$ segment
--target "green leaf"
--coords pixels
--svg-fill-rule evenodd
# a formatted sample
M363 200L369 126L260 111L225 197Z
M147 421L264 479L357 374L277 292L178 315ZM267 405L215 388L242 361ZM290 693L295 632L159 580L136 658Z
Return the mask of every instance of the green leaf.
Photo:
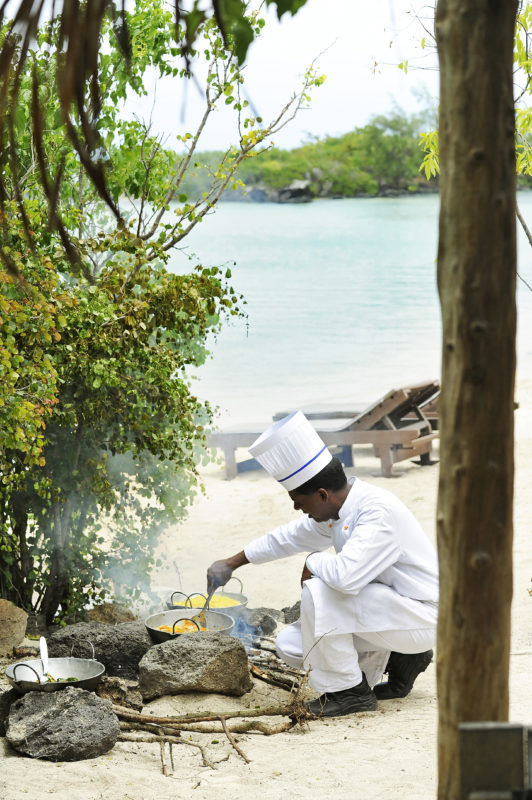
M274 5L277 7L277 15L280 20L282 15L286 13L295 14L299 9L305 5L307 0L266 0L267 6Z

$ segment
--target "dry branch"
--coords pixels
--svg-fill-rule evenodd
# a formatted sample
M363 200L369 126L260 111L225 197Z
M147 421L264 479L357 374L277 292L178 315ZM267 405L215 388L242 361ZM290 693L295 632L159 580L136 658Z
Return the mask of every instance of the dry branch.
M228 729L225 718L221 715L220 719L224 732L232 746L241 757L246 763L250 763L250 761L237 744L230 730Z
M263 669L255 664L250 664L250 671L252 676L270 684L284 689L291 692L295 682L295 679L291 677L287 677L283 674L277 675L273 675L268 671Z
M156 724L121 721L120 726L121 730L128 731L142 731L153 733L156 731L162 731L164 735L179 735L180 731L185 731L193 733L199 733L220 734L224 732L221 728L221 721L219 717L215 722L220 723L216 725L205 723L176 724L171 726L163 726ZM250 719L234 723L228 728L231 733L242 734L240 733L258 732L268 736L283 732L291 729L295 723L293 719L282 722L276 725L270 725L263 721L258 719Z
M116 715L121 719L137 722L168 726L200 722L211 722L219 720L221 715L226 719L242 717L240 718L244 718L268 716L292 716L293 713L292 704L287 705L231 712L196 714L192 714L170 717L158 717L145 715L136 713L117 705L113 705L113 709Z
M198 743L179 738L175 736L162 736L155 734L150 734L138 735L126 733L121 733L119 737L119 741L137 742L146 743L166 742L170 744L182 744L194 747L200 750L204 766L208 766L212 769L216 768L207 756L204 747Z

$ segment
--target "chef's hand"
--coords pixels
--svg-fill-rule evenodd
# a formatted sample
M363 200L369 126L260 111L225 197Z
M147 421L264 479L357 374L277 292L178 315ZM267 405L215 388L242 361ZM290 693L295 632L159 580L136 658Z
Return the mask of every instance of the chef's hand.
M303 582L315 576L311 572L307 566L306 562L305 564L302 571L301 580L301 586L303 586Z
M213 589L225 585L232 575L233 570L244 564L249 563L244 551L240 552L229 558L215 561L207 570L207 591L209 592Z
M230 578L233 571L228 562L228 560L223 559L214 562L207 570L207 591L210 592L211 590L219 587L225 585Z

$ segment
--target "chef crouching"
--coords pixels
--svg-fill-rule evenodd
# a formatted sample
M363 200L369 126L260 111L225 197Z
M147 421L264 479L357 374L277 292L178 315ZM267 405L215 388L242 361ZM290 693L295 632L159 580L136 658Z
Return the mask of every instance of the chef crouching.
M296 510L301 510L305 516L273 530L248 544L242 552L214 562L207 571L208 589L225 584L235 569L247 563L258 564L309 551L303 571L300 620L284 628L276 638L278 656L291 666L309 671L309 685L321 695L306 706L315 716L332 717L377 709L377 701L407 696L417 676L429 666L436 637L438 589L437 553L414 516L394 494L355 478L347 479L340 461L332 456L301 410L272 425L251 445L250 452L288 492ZM388 681L380 682L386 671ZM336 553L324 552L332 546Z

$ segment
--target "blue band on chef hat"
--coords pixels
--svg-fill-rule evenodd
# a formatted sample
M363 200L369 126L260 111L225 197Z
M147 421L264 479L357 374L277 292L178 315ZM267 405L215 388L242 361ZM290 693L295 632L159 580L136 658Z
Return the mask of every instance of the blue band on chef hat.
M298 469L289 475L282 479L278 479L278 482L283 482L287 480L303 470L320 456L327 447L325 444L322 449L312 458Z

